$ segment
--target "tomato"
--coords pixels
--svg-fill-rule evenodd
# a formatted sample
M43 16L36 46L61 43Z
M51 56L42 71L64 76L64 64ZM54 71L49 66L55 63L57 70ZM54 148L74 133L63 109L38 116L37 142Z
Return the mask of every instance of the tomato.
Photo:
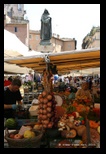
M83 119L81 122L82 125L86 123L85 122Z
M74 117L75 119L76 117L76 113L74 111L72 114Z
M14 134L10 134L9 136L10 138L14 138Z

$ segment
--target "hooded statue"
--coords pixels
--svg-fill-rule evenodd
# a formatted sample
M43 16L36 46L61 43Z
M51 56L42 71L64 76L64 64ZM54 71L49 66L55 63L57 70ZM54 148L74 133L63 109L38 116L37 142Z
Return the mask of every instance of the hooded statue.
M50 40L52 36L52 31L51 20L52 20L50 16L49 15L48 9L47 11L45 8L44 12L41 17L41 27L40 36L41 40L40 44L43 45L50 45L50 43L51 45Z

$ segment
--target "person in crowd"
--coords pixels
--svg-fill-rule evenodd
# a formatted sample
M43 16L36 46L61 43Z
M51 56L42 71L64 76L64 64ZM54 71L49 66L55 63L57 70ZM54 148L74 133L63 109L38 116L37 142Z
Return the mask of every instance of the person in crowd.
M4 86L7 86L11 84L12 80L12 76L8 77L8 79L5 79L4 82Z
M77 99L81 98L85 98L86 95L86 98L90 100L91 101L92 101L92 97L90 92L88 88L89 85L88 82L83 82L85 83L82 83L81 89L78 89L75 95L76 100Z
M65 91L66 86L64 82L63 83L61 78L60 77L59 84L59 91Z
M68 99L73 100L75 99L75 95L77 91L77 88L71 87L70 94L68 97Z
M5 86L4 89L4 117L7 118L14 118L15 116L15 112L13 112L17 110L16 109L20 106L18 105L22 105L22 97L19 89L21 86L21 80L16 78L14 78L9 86ZM19 104L16 104L17 103Z
M92 89L93 81L92 83L93 78L91 76L88 81L89 87L88 87L90 91Z

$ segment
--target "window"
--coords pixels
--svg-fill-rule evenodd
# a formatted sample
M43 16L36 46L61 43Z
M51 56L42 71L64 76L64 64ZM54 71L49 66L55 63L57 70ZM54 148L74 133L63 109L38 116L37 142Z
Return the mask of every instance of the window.
M15 26L14 31L17 32L17 27L16 28Z
M22 11L22 4L18 4L18 11Z
M36 40L39 40L39 35L34 36L36 37Z
M31 40L32 37L30 33L29 37Z
M68 49L71 49L71 44L68 44Z
M29 50L32 50L32 48L30 44L29 46Z
M7 12L7 14L11 19L12 15L12 12Z

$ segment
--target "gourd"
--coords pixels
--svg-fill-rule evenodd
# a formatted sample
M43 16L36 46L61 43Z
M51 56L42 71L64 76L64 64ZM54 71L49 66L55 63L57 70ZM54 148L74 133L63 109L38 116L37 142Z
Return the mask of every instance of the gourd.
M91 128L98 129L96 128L100 125L98 123L92 120L89 120L89 124Z
M78 131L77 132L78 136L82 136L86 128L86 126L84 125L80 125L74 128Z
M64 138L75 138L77 134L77 131L75 129L71 129L69 130L65 130L61 131L61 136Z

